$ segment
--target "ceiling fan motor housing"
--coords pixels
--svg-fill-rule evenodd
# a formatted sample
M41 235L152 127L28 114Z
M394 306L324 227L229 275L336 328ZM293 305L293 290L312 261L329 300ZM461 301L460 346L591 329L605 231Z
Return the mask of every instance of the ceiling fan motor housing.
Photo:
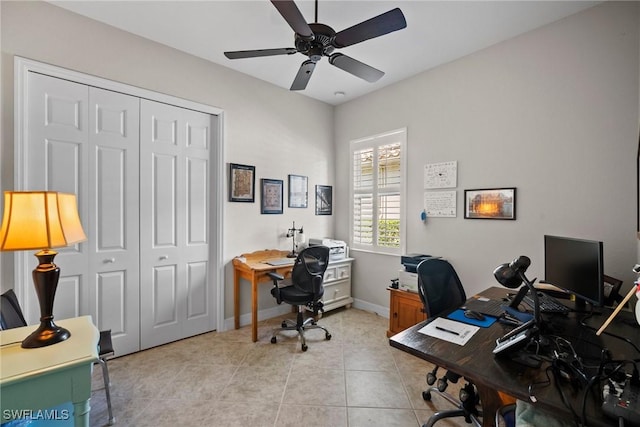
M335 47L331 44L336 34L332 28L326 25L318 23L312 23L308 25L314 33L314 39L310 41L303 38L300 35L296 34L295 39L295 48L301 53L308 56L313 62L319 61L323 55L328 57L333 51Z

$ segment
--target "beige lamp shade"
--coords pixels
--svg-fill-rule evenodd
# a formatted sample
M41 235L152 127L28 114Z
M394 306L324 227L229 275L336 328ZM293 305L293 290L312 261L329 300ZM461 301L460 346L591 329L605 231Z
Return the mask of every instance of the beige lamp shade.
M78 213L76 196L72 194L46 191L27 191L23 192L5 191L4 196L4 210L2 224L0 231L0 251L8 251L51 248L68 246L86 240L86 236L83 230Z

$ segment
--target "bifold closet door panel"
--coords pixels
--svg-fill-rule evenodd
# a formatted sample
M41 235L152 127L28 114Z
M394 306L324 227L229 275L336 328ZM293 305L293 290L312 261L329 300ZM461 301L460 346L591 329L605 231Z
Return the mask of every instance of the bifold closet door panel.
M92 221L87 232L90 258L89 268L91 277L89 291L90 310L95 324L101 330L111 329L116 355L122 355L140 350L139 303L139 136L139 98L97 88L90 88L90 144L91 148L89 189L88 196Z
M88 240L72 247L59 249L56 262L62 269L54 307L55 319L91 315L98 329L111 329L116 355L122 355L212 330L215 326L214 292L211 288L209 251L210 225L212 115L100 88L100 84L84 84L29 71L25 79L26 87L21 91L22 103L20 125L24 135L15 145L20 161L16 167L24 190L51 190L77 194L80 217ZM21 281L16 286L29 323L37 323L40 315L38 302L30 277L38 261L30 252L18 256Z
M210 119L209 115L148 100L141 100L140 205L141 220L140 237L141 298L140 303L141 325L141 348L147 348L210 330L211 309L208 271L209 229L209 169Z
M28 96L23 105L27 126L24 130L24 158L22 162L23 190L39 190L56 191L76 194L81 221L86 233L90 220L87 195L89 168L89 131L88 108L89 88L84 85L31 72L28 76ZM54 304L54 318L61 319L89 314L89 254L87 241L68 247L55 249L58 253L55 260L61 271ZM37 265L37 259L32 255L37 251L26 251L22 257L24 261L20 267L26 283L17 283L16 287L23 286L23 308L27 322L31 324L38 323L40 316L38 301L31 278L31 272Z

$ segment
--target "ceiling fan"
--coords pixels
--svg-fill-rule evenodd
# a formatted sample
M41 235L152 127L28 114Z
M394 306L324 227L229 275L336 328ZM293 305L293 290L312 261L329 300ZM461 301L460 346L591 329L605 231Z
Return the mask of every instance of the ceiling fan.
M292 84L290 90L304 90L308 84L317 62L324 56L329 57L329 63L355 76L370 82L376 82L383 76L384 72L341 53L333 53L335 49L349 46L405 28L406 20L401 10L396 8L336 33L331 27L317 22L318 14L318 0L315 3L315 23L307 23L293 0L270 0L295 33L295 47L286 48L235 51L223 52L228 59L237 59L301 53L310 58L302 63Z

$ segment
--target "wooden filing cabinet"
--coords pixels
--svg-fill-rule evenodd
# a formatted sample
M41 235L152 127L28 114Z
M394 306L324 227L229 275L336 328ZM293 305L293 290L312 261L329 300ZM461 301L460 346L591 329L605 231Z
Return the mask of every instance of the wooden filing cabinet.
M389 328L386 335L389 337L422 321L427 318L422 301L417 293L392 288L388 288L390 295L390 305Z

